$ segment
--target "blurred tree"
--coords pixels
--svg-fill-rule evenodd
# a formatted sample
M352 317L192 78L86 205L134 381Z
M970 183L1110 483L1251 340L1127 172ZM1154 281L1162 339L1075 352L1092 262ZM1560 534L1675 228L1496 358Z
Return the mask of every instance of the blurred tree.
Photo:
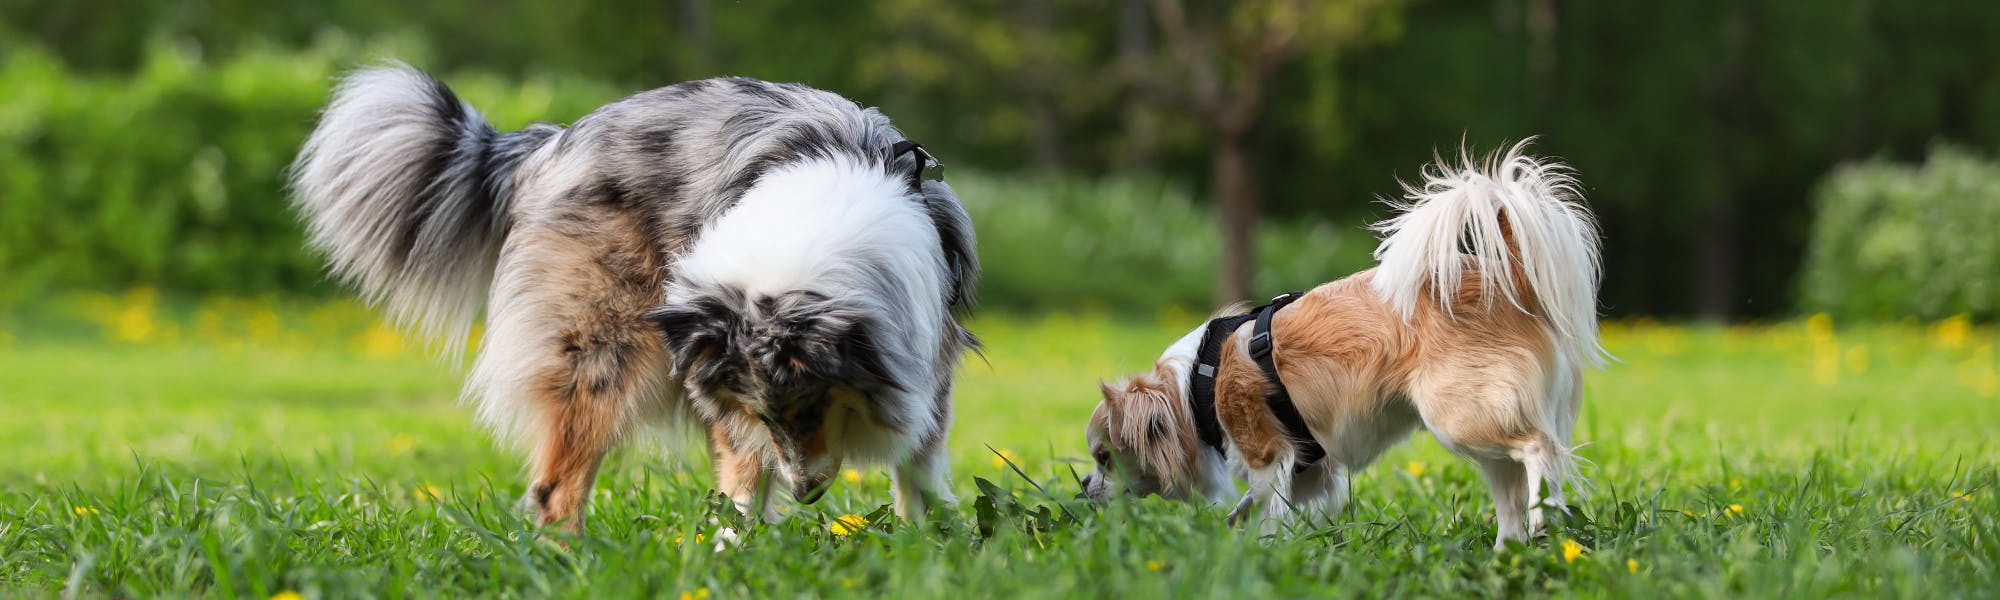
M1393 31L1399 0L1249 0L1198 5L1209 13L1191 14L1182 0L1155 0L1155 15L1170 50L1161 63L1179 79L1181 85L1168 98L1200 122L1211 139L1211 184L1223 230L1224 252L1216 294L1219 304L1249 298L1255 263L1255 226L1261 214L1252 136L1267 118L1266 99L1280 68L1309 47L1322 57L1385 38Z
M602 90L629 92L690 78L735 74L804 82L880 107L954 166L1003 172L1053 168L1084 174L1147 169L1212 190L1238 241L1251 237L1252 216L1342 218L1344 232L1377 215L1367 199L1399 192L1395 180L1461 140L1477 149L1540 134L1540 151L1577 166L1605 230L1605 307L1615 314L1762 316L1791 310L1812 209L1807 192L1834 164L1868 158L1915 162L1937 141L1989 154L2000 150L2000 35L2000 1L1965 0L1889 3L1878 0L1694 0L1642 3L1507 0L1401 3L1397 0L1004 0L829 2L406 0L8 0L0 3L0 60L45 50L72 79L136 85L166 49L204 73L243 56L301 55L341 47L337 68L387 54L463 81L501 88L554 79L593 90L514 97L526 117L572 120L602 100ZM121 156L117 139L80 136L131 111L41 112L18 107L40 95L17 87L0 91L0 131L26 132L13 143L29 156L18 189L69 193L53 203L123 193L25 180L68 156ZM296 150L217 144L214 140L297 138L310 126L309 112L267 122L221 114L183 115L202 103L177 100L156 110L176 125L147 128L163 157L206 156L230 175ZM1241 281L1253 256L1238 242L1223 288L1278 285L1278 280ZM226 230L268 218L234 210L205 216ZM252 185L233 199L274 201L281 191ZM243 84L196 73L185 84ZM1121 243L1127 229L1110 228L1099 243ZM193 153L206 144L227 148L222 157ZM62 104L99 107L82 97Z

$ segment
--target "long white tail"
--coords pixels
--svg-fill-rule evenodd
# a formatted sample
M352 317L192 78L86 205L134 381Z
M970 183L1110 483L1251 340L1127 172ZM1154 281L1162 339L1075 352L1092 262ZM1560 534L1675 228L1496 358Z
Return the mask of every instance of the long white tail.
M1572 171L1560 162L1535 158L1524 153L1532 138L1477 163L1463 149L1456 164L1440 159L1425 168L1422 186L1405 185L1406 201L1393 204L1400 214L1372 227L1384 236L1374 255L1380 263L1372 283L1375 294L1408 319L1420 302L1433 301L1448 311L1463 274L1466 251L1474 258L1483 288L1545 320L1560 348L1576 365L1599 365L1605 356L1598 342L1596 298L1601 274L1598 233L1593 217L1584 205Z
M444 84L415 69L399 64L358 70L344 77L290 172L294 204L306 222L311 244L326 254L333 275L359 288L365 299L383 306L396 322L451 351L459 348L484 301L507 225L507 206L520 160L560 131L544 124L511 133L499 133L471 106L459 100Z

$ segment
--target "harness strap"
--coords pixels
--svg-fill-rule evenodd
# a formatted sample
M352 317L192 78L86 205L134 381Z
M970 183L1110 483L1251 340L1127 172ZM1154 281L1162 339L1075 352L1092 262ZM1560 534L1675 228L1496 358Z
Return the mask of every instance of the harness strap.
M1274 389L1266 398L1266 404L1287 431L1298 451L1295 471L1310 469L1327 455L1324 447L1316 441L1285 387L1275 364L1271 320L1277 311L1303 295L1297 291L1275 297L1271 303L1256 308L1245 314L1218 318L1206 323L1193 372L1190 376L1190 407L1200 441L1223 453L1223 434L1214 405L1214 379L1219 365L1222 342L1248 321L1255 321L1246 349Z
M1271 326L1273 316L1279 309L1302 295L1295 292L1276 298L1267 309L1259 311L1247 349L1273 387L1272 393L1266 397L1267 405L1286 430L1298 449L1297 464L1300 471L1316 463L1326 456L1325 448L1318 443L1291 398L1279 375L1273 352L1274 347Z
M911 186L920 189L927 173L937 169L941 169L942 164L918 142L906 139L896 142L892 145L890 158L892 162L906 154L915 153L915 165L909 173L908 178ZM937 180L941 180L941 174L931 176Z

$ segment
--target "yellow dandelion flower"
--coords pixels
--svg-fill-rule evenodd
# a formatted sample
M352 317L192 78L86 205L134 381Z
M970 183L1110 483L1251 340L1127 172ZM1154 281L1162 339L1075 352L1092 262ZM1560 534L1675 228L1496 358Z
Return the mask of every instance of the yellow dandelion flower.
M1164 566L1160 561L1154 560L1147 560L1145 564L1146 569L1151 572L1159 572Z
M435 485L426 483L415 488L416 495L419 500L430 501L442 500L443 496L443 491Z
M1953 495L1954 499L1961 502L1968 502L1972 500L1972 496L1971 492L1961 492Z
M1808 339L1815 342L1831 342L1835 337L1832 317L1826 313L1822 312L1813 315L1807 319L1805 326Z
M694 537L695 543L699 544L704 542L708 539L705 534L697 532ZM685 538L683 534L677 534L673 541L677 545L682 544Z
M992 457L991 462L996 469L1005 469L1010 462L1017 465L1021 462L1017 454L1008 449L1000 449Z
M1848 349L1845 358L1845 364L1849 372L1858 374L1867 372L1869 364L1869 348L1865 345L1857 345Z
M830 531L836 535L846 536L859 531L867 525L868 521L860 515L849 514L840 517L833 523L829 527Z
M1572 562L1581 556L1584 552L1584 547L1579 543L1571 539L1564 539L1561 544L1561 549L1563 558L1566 563Z
M73 514L76 516L83 516L100 514L100 510L96 508L87 506L73 506Z
M691 591L683 591L679 596L679 600L704 600L709 597L709 589L705 587L701 587Z
M1406 465L1405 469L1412 477L1420 477L1427 471L1427 465L1421 461L1411 461Z
M304 600L304 596L298 592L290 590L285 590L272 595L268 600Z
M1744 508L1741 504L1733 503L1727 507L1727 512L1732 515L1740 515L1744 512Z
M397 330L385 323L377 322L372 327L358 335L354 341L354 346L361 355L368 358L393 358L402 355L405 349L403 338Z
M853 589L856 584L856 580L851 577L842 577L841 584L844 589Z
M1639 569L1639 563L1634 559L1629 559L1625 562L1629 573L1637 573Z
M134 343L142 343L152 339L159 329L155 316L156 291L149 287L139 287L128 292L118 307L108 318L113 340Z
M863 476L858 470L852 469L847 469L842 472L842 479L850 484L859 484L862 480Z
M398 433L388 441L388 449L391 455L397 456L409 453L417 446L418 440L413 436L407 433Z
M1938 346L1950 349L1963 348L1971 336L1972 325L1969 315L1960 314L1942 320L1931 327L1932 336Z

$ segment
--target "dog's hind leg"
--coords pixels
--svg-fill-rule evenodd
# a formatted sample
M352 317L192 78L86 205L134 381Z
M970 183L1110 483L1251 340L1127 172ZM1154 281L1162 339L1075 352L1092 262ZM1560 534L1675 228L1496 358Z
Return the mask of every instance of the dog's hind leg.
M1544 434L1523 442L1512 453L1525 467L1527 479L1525 485L1528 506L1527 531L1532 534L1544 531L1544 507L1550 507L1566 513L1568 509L1564 492L1564 482L1574 476L1573 459L1566 448L1561 448ZM1542 492L1542 484L1549 486L1545 496Z
M1527 499L1527 489L1530 482L1523 464L1510 458L1480 458L1478 462L1488 485L1495 505L1497 530L1495 549L1503 549L1508 541L1526 541L1528 533L1525 523L1529 506Z
M646 411L659 409L668 386L664 344L654 328L642 318L657 297L660 260L647 243L639 217L600 207L577 206L564 218L544 222L525 220L511 233L498 268L484 347L474 369L472 391L482 397L481 415L507 433L533 441L529 466L532 482L524 502L533 512L537 523L581 531L590 492L603 458Z

